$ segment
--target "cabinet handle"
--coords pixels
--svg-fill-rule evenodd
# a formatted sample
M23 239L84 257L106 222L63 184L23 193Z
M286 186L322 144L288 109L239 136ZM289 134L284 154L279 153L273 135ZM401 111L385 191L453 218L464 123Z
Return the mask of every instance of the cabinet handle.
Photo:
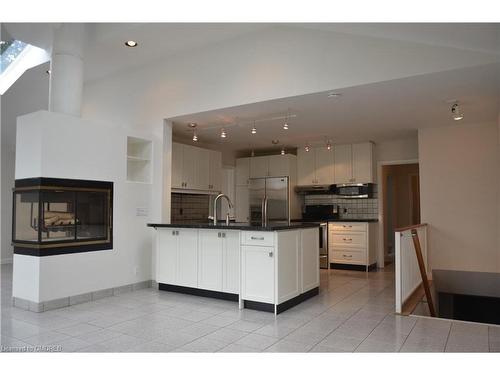
M226 236L226 234L224 233L222 233L222 238L225 238Z
M221 233L219 231L218 236L219 239L221 237Z
M177 236L179 235L179 231L175 231Z
M352 238L343 238L343 241L352 241Z
M264 237L257 237L251 236L251 240L264 240Z
M268 255L269 257L273 257L273 252L269 252Z
M175 230L173 230L172 233L173 236L175 236Z
M352 258L352 255L347 255L343 254L343 257L346 258Z

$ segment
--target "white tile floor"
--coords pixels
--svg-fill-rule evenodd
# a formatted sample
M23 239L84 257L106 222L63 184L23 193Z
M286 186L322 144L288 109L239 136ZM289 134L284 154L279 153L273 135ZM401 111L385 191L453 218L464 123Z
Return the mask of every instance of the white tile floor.
M42 313L28 312L12 307L12 266L3 264L1 282L1 344L4 351L12 347L28 347L39 346L46 350L52 349L67 352L299 352L418 352L426 351L446 352L500 351L500 327L419 317L403 317L392 314L394 307L394 273L390 270L369 273L346 271L321 270L321 286L319 295L275 317L269 313L247 310L238 310L237 303L160 291L150 288Z

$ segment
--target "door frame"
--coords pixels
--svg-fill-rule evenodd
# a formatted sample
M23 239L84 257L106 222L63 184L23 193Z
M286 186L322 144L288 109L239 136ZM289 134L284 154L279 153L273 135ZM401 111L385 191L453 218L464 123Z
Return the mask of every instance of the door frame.
M383 192L384 182L382 178L382 166L392 165L415 164L419 164L419 158L416 159L410 159L387 161L377 161L377 178L378 184L377 188L378 200L378 239L377 243L378 247L377 252L377 268L385 268L385 262L384 235L384 199Z

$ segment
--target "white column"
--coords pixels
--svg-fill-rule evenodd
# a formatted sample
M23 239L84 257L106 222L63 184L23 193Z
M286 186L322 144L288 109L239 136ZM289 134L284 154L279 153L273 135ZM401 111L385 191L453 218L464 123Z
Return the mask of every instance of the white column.
M62 24L54 31L54 38L51 65L51 75L49 93L49 107L50 111L63 113L80 117L81 109L83 86L83 55L85 39L85 29L84 24Z
M172 122L165 120L163 130L163 153L162 157L163 187L162 218L163 223L170 223L171 215L171 186L172 164Z

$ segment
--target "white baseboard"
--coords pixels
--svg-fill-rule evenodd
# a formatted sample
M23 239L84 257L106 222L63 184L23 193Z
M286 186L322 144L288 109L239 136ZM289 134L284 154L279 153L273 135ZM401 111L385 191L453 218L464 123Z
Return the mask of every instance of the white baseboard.
M11 264L13 263L13 259L12 257L10 258L2 258L0 262L0 264Z

